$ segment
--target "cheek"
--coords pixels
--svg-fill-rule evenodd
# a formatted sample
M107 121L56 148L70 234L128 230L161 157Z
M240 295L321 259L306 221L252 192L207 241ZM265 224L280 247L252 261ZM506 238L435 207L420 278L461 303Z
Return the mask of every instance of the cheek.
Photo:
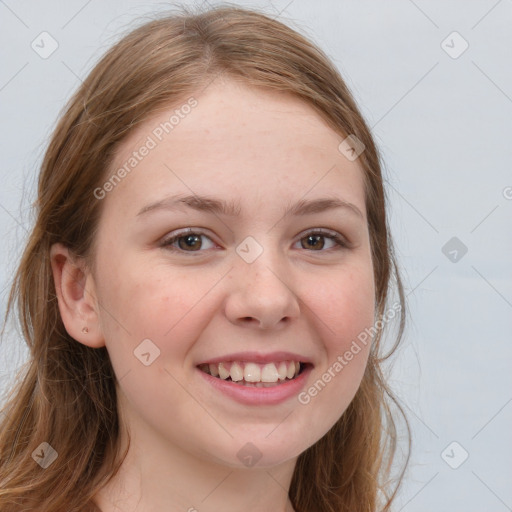
M151 339L161 351L186 349L182 343L174 343L175 337L183 340L195 338L201 329L201 317L195 314L195 309L199 310L209 292L222 276L204 272L182 270L178 272L168 266L164 267L150 263L146 264L141 263L131 264L126 260L115 268L110 264L110 270L103 273L104 277L99 295L100 302L105 305L101 316L106 342L115 342L114 351L120 338L124 339L123 347L129 346L133 349L145 338ZM189 321L193 316L194 322Z
M326 379L337 383L329 387L341 387L341 392L348 400L356 391L365 369L372 339L366 334L373 325L375 320L375 294L373 274L370 266L357 265L341 271L330 279L323 282L323 286L316 288L314 292L309 294L309 300L308 304L318 317L317 325L325 356L322 362L321 372L330 372ZM334 373L338 378L333 378Z
M102 327L110 359L126 399L149 418L158 410L161 415L162 403L174 403L171 414L190 422L195 420L186 416L193 413L188 409L189 397L175 379L177 369L185 364L188 354L209 320L204 308L208 305L208 293L222 277L208 273L177 271L171 268L152 264L131 264L126 259L122 265L112 266L104 273L101 290L102 312ZM193 412L198 417L199 412L194 408ZM170 416L168 422L174 421Z
M345 269L323 281L321 286L317 286L308 293L309 305L318 316L324 326L325 340L328 350L341 350L367 328L373 325L375 312L375 292L372 268L359 266Z
M357 270L342 272L309 296L308 304L317 316L317 330L324 354L324 358L316 369L315 376L299 396L299 403L311 411L322 411L316 415L319 428L326 431L339 419L354 397L360 385L367 363L371 345L371 338L366 333L373 326L375 309L374 302L374 280L370 269L361 267Z

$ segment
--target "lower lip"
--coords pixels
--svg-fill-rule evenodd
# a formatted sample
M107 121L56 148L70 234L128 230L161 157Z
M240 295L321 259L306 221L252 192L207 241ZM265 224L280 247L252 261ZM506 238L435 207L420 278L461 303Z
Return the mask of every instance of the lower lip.
M293 397L298 395L304 386L307 378L312 369L312 365L307 365L301 374L293 379L271 387L263 388L251 387L238 384L215 377L208 374L199 369L197 369L204 379L216 389L238 402L248 405L273 405L281 403Z

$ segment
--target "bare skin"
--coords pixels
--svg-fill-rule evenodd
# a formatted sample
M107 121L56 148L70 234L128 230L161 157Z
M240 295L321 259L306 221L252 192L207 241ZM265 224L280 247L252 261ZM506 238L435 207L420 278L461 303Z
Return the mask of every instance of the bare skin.
M287 495L296 461L301 453L322 437L342 415L359 387L367 362L369 343L338 372L332 370L333 363L348 350L359 333L373 324L375 289L366 212L362 169L337 150L343 137L333 131L311 107L287 95L243 86L230 81L215 82L195 97L198 105L152 148L131 173L105 195L97 238L94 271L71 258L63 245L53 245L51 255L60 311L68 333L79 342L92 347L106 346L118 381L118 408L123 426L131 433L131 449L120 471L94 499L103 512L126 512L246 510L250 512L293 511ZM262 352L289 351L308 359L313 367L302 389L306 391L328 371L335 376L306 403L301 403L296 395L278 404L243 404L218 391L199 373L198 363L240 351ZM236 203L240 210L234 216L197 210L183 204L175 209L157 208L138 214L145 206L175 194L212 197ZM111 170L120 168L177 106L173 105L137 128L121 145ZM298 202L323 198L338 198L352 205L285 217L284 209ZM236 249L249 237L258 243L247 247L250 252L261 246L262 253L249 264ZM133 353L145 338L152 359L159 349L158 356L147 366ZM249 444L256 447L260 458L250 466L239 455ZM197 237L162 245L165 240L191 227ZM348 246L338 246L331 237L333 233L342 236ZM329 231L316 236L318 229Z

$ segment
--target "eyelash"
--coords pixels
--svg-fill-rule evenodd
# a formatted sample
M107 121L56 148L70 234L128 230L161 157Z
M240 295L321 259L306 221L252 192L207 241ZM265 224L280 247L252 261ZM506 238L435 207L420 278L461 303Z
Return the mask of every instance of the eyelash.
M299 241L309 236L320 236L332 240L337 246L326 250L321 249L319 250L313 250L303 249L309 252L329 252L333 250L339 250L349 248L349 244L344 237L334 232L319 228L306 233L297 241ZM191 254L204 252L204 250L191 251L187 251L171 246L178 240L187 236L194 235L204 236L211 240L211 239L207 234L200 230L194 230L189 227L186 231L178 233L168 238L164 239L161 243L161 247L162 247L173 252L179 252L185 254Z

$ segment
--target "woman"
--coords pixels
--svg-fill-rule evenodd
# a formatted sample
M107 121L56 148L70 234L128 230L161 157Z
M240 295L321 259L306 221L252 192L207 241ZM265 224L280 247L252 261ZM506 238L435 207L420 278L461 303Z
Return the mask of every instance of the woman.
M147 23L120 40L95 67L70 102L53 135L40 172L36 220L11 290L8 312L17 300L24 334L31 349L30 367L6 406L1 435L1 510L90 511L194 510L359 511L389 510L396 491L385 484L397 437L388 402L391 395L381 374L383 326L396 316L400 319L399 341L403 329L404 297L387 227L384 192L377 149L358 108L338 72L321 51L290 28L259 13L241 8L220 7L198 14L181 13ZM394 275L400 301L391 305L387 295Z

